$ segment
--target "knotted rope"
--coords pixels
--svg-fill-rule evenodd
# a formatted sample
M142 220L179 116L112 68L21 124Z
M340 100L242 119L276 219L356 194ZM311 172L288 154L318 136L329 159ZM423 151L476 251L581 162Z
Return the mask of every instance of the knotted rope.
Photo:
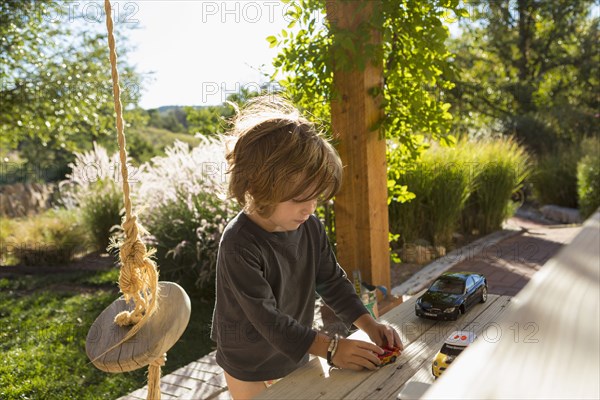
M135 306L131 312L124 311L115 316L115 323L121 326L135 324L121 341L111 348L107 352L119 346L131 338L142 328L158 307L158 273L156 265L150 257L153 253L147 251L146 247L139 237L145 231L137 222L137 218L132 212L128 175L126 145L120 95L119 76L117 68L117 56L113 28L111 5L109 0L105 0L106 23L107 27L113 89L114 106L116 115L116 123L119 147L119 152L125 211L125 217L122 225L125 233L125 239L120 245L119 255L121 264L119 280L119 287L127 302L133 299ZM161 365L164 365L164 357L162 356L150 363L148 377L148 399L160 399L160 383Z
M165 364L166 360L166 353L164 356L156 359L149 365L148 376L148 390L147 399L160 399L161 395L160 389L161 367Z

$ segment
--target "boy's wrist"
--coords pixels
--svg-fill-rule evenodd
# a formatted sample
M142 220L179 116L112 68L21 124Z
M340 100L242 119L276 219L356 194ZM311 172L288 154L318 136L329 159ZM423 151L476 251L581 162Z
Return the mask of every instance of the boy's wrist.
M317 332L312 344L309 348L309 353L322 358L326 359L329 347L332 342L332 338L324 334Z
M378 323L369 313L365 313L358 318L353 323L354 325L360 329L365 332L367 332L373 327L377 325Z

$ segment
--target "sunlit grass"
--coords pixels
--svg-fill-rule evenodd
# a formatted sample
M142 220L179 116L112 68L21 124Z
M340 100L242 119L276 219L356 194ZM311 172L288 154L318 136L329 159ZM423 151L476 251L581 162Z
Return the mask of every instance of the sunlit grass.
M25 265L48 265L67 264L74 258L89 251L88 245L89 239L88 233L83 227L77 210L52 209L39 214L25 218L9 219L4 217L1 227L2 233L1 238L2 248L2 265L9 265L19 263Z
M16 258L12 251L10 251L10 242L14 229L15 220L7 217L2 217L0 220L0 265L11 265L16 264L18 260Z
M109 285L118 279L118 269L112 269L108 271L94 272L80 271L59 275L0 278L0 349L3 356L0 361L0 399L115 399L145 385L146 381L146 369L122 374L110 374L97 370L89 361L85 353L85 341L89 327L106 306L118 297L116 283L111 289ZM212 343L208 338L212 306L211 301L205 303L200 297L192 297L192 316L188 328L177 344L169 351L167 364L162 370L167 373L207 354L211 349Z

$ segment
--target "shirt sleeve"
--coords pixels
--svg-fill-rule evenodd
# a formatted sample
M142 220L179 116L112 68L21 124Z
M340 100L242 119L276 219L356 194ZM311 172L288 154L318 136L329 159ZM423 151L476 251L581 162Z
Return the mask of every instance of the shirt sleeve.
M310 328L303 325L293 318L278 309L276 300L272 290L264 276L261 257L244 248L223 249L219 257L220 267L218 271L218 277L223 285L229 289L227 292L232 294L248 320L257 332L279 351L295 362L299 362L307 353L315 338L316 332Z
M322 223L318 220L319 232L319 240L320 260L316 277L316 289L318 294L322 297L324 301L336 314L341 319L349 325L356 321L361 315L369 313L358 296L353 285L348 278L346 273L338 263L328 240Z

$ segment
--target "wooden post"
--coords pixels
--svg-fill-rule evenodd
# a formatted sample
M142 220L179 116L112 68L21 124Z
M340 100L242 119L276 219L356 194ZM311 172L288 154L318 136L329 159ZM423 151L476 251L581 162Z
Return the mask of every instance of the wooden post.
M335 93L331 105L333 133L339 141L338 150L344 166L344 173L341 191L336 197L335 210L337 253L340 264L350 275L354 269L360 269L363 281L390 289L390 263L388 233L389 229L387 199L386 143L379 130L372 127L383 115L377 101L368 91L383 84L383 60L368 62L364 70L359 69L357 62L351 58L350 65L358 67L349 68L334 67L334 83ZM335 29L355 30L361 22L370 19L377 2L369 1L338 1L330 0L326 3L327 15ZM363 38L366 42L381 43L381 31L373 30L370 37ZM350 55L350 57L361 57L361 55Z

